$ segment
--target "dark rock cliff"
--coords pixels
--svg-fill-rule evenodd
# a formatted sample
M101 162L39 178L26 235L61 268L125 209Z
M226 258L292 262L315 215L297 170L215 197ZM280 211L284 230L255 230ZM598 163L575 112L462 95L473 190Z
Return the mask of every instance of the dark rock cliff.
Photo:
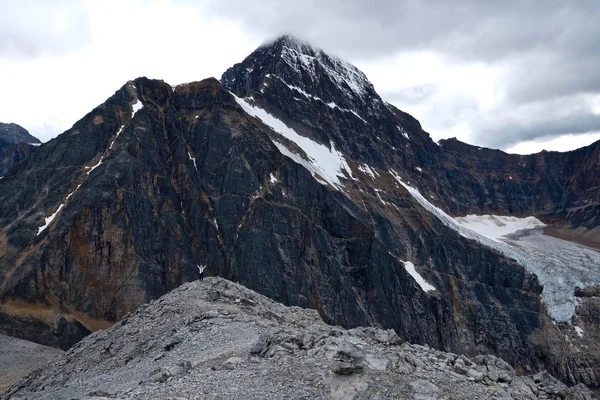
M59 137L53 139L0 179L0 331L66 348L92 330L103 327L187 281L198 279L196 264L208 264L208 273L237 281L284 304L316 308L325 321L346 326L369 325L395 329L404 339L461 354L493 353L526 370L536 370L547 363L548 351L542 354L531 338L550 325L539 296L542 287L522 266L495 251L463 237L425 210L395 178L418 183L423 193L450 212L450 194L458 195L451 171L444 177L443 163L451 164L452 155L429 139L416 120L382 101L364 75L352 66L286 37L262 48L225 73L221 82L209 79L172 88L164 82L142 78L130 82ZM248 113L240 104L260 107L312 142L342 156L348 166L335 186L319 173L306 168L313 161L290 141ZM436 290L424 291L406 269L405 261L413 262L417 270ZM470 210L486 210L487 197L469 200ZM234 96L253 98L244 103Z

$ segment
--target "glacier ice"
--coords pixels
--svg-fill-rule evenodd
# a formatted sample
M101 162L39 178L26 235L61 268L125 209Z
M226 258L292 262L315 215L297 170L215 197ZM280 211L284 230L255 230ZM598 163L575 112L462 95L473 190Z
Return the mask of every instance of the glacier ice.
M581 245L546 235L542 231L543 224L533 217L522 218L499 216L472 216L454 218L428 201L418 190L405 183L395 171L389 171L400 184L404 186L421 205L436 216L442 223L458 232L462 236L476 241L500 252L506 256L514 259L532 273L536 274L543 287L542 298L547 306L550 317L559 322L570 322L576 307L574 292L575 288L600 285L600 252Z

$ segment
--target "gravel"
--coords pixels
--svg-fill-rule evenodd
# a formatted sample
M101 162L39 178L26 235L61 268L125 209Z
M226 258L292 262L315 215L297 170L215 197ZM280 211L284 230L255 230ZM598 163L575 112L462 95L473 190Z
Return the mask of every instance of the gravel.
M491 355L467 357L404 342L392 331L373 328L344 329L325 324L314 310L286 307L239 285L220 278L208 278L201 282L188 283L131 314L109 329L92 334L49 365L39 369L12 387L2 399L268 399L503 399L594 399L593 394L582 385L569 388L545 372L530 377L518 376L509 364Z

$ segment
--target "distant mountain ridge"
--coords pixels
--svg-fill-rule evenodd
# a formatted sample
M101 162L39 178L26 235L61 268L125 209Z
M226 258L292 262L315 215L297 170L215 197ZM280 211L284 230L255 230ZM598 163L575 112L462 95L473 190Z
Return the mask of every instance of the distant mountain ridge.
M8 170L29 156L41 142L22 127L13 123L0 123L0 176L4 175Z
M450 217L469 214L534 215L549 225L580 231L594 240L597 227L596 146L561 155L512 156L451 141L433 142L417 120L382 100L362 73L349 64L287 36L261 47L224 73L221 82L213 78L172 87L162 81L140 78L129 82L63 134L45 144L0 179L0 328L2 332L68 348L91 331L110 325L138 307L197 277L197 264L208 264L207 273L236 281L281 303L317 309L324 321L349 327L365 325L394 329L402 339L468 355L493 353L529 373L545 368L569 383L583 382L592 388L600 386L600 353L592 346L600 326L595 316L600 308L591 287L577 293L578 307L573 317L586 333L580 336L569 323L554 324L540 295L544 289L535 275L494 247L460 233L431 210L436 209Z
M41 144L40 140L33 136L24 128L14 123L0 123L0 143L13 144L20 144L24 143L37 144Z

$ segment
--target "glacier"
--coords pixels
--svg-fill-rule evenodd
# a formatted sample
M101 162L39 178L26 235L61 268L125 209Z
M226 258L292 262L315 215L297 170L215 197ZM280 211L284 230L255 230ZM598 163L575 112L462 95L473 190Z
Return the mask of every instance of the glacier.
M405 183L395 171L391 169L392 176L425 208L433 214L443 223L465 237L492 248L515 260L530 272L535 274L543 286L542 298L548 309L549 316L555 321L570 323L576 309L575 288L600 285L600 252L582 245L543 234L543 224L534 217L521 218L506 216L480 216L452 217L431 203L415 188Z

